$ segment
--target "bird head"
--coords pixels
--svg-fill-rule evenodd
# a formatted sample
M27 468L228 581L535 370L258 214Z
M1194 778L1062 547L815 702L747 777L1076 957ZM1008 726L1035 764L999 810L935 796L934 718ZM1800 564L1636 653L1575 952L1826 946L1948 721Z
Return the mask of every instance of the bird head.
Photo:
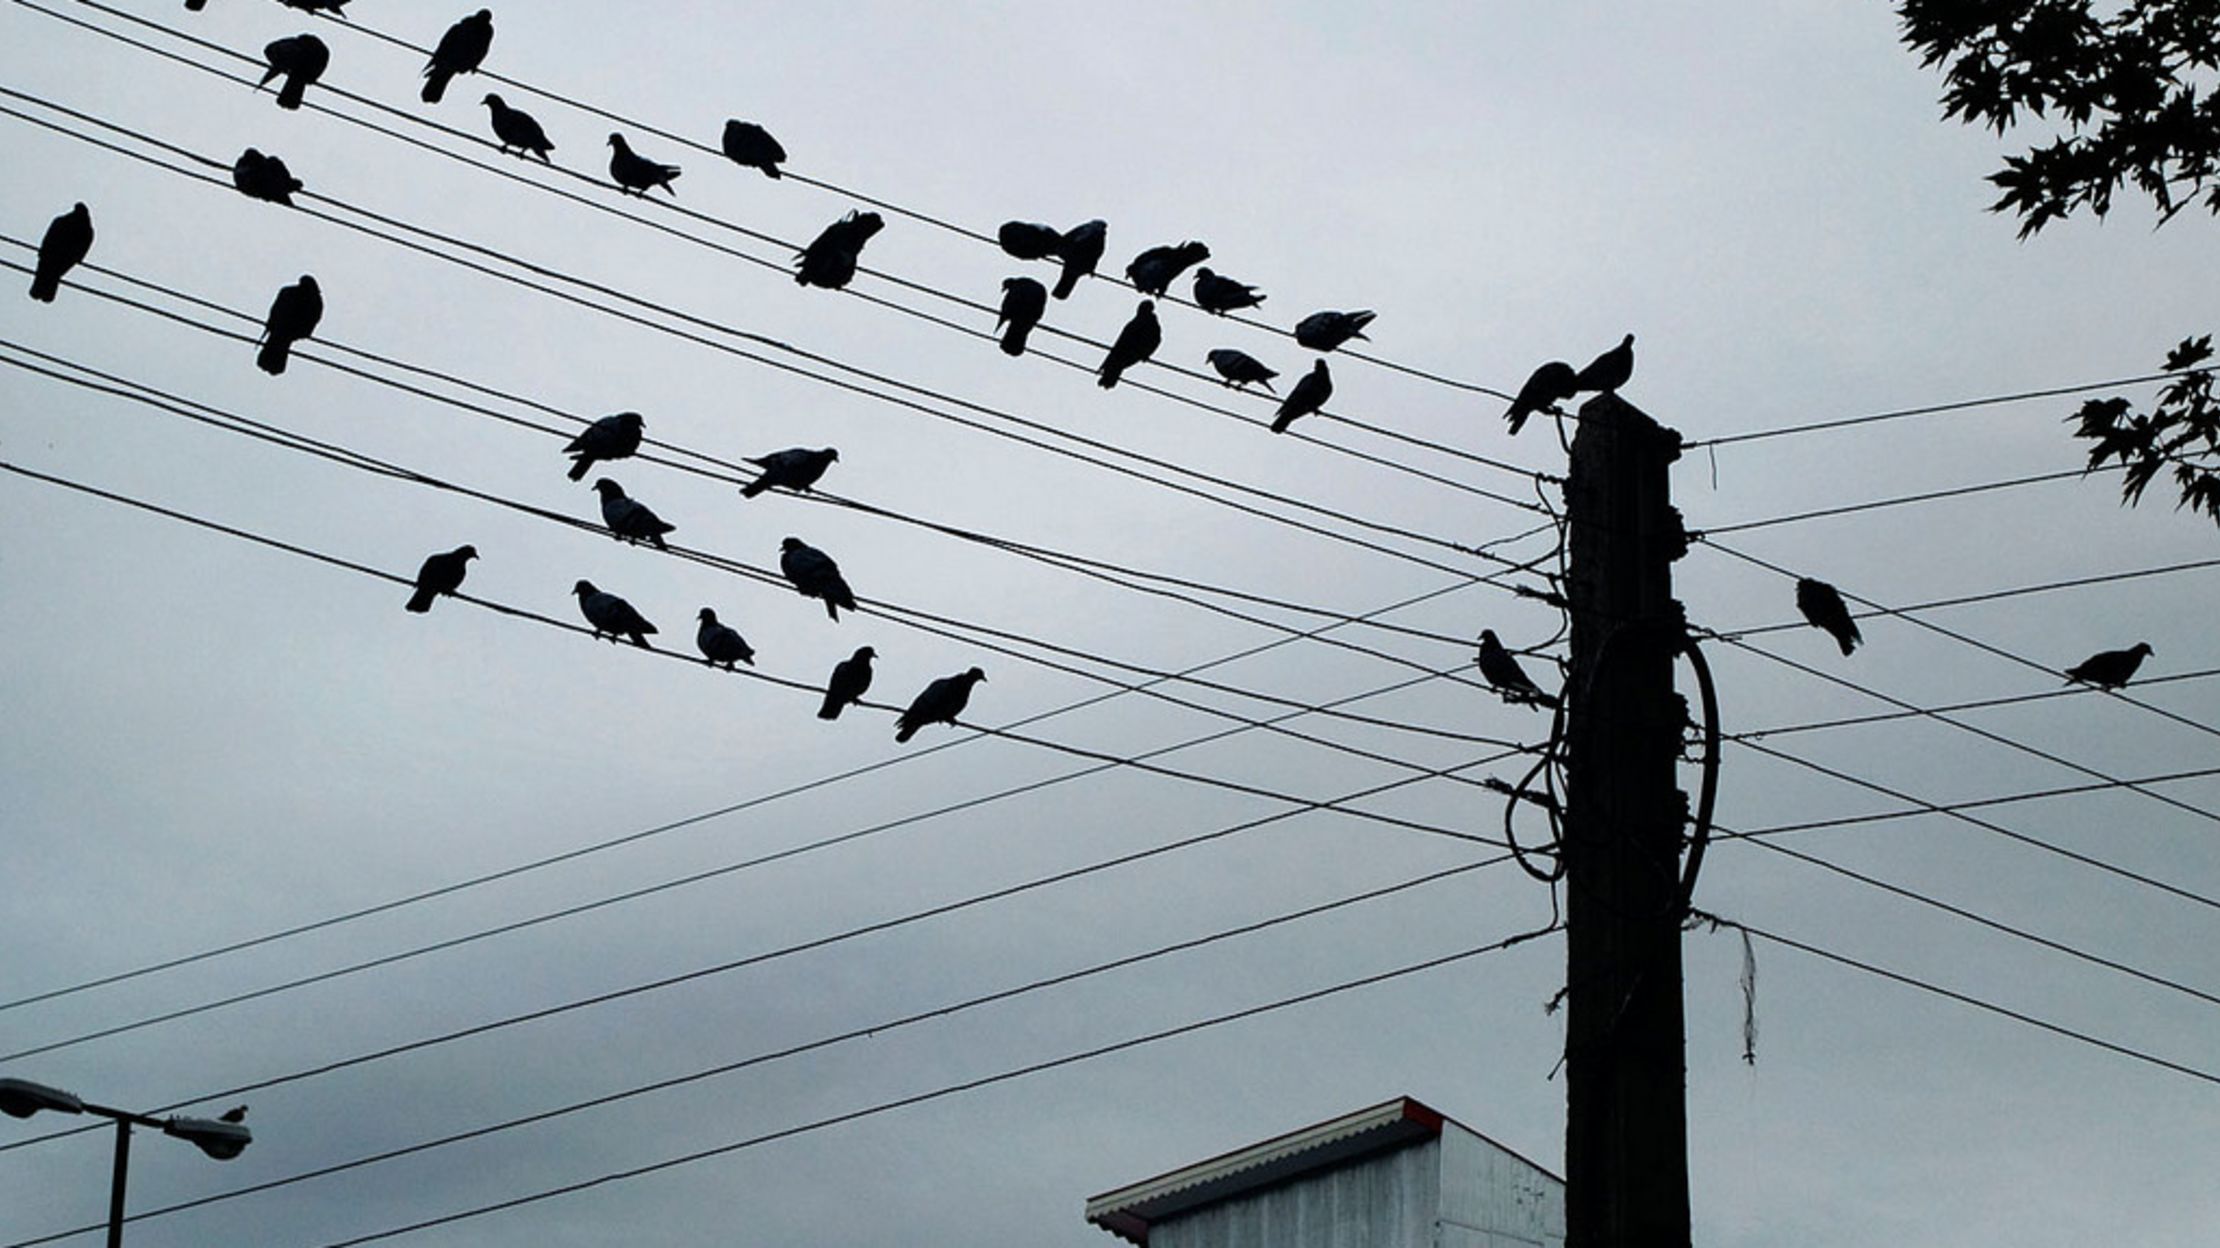
M1150 300L1142 300L1138 306L1136 316L1154 316L1154 303Z
M870 646L862 646L851 656L856 660L867 661L876 657L876 650Z
M1182 243L1176 250L1177 254L1188 263L1193 263L1208 258L1211 254L1208 246L1199 241L1188 241Z
M966 678L974 682L984 682L987 678L985 674L981 668L974 666L965 673Z
M1483 629L1479 638L1481 644L1491 646L1500 644L1496 634L1491 629Z
M628 430L638 430L644 427L644 418L639 412L625 411L617 414L617 419L620 426Z
M590 581L581 579L575 583L572 593L581 598L598 592Z
M622 487L611 479L605 477L596 480L593 487L598 494L605 499L624 496Z
M499 95L495 93L487 93L480 102L484 105L498 108L505 107L505 103Z
M706 606L700 609L697 617L702 623L713 624L717 622L716 614L712 608Z
M1194 276L1197 283L1214 279L1216 275L1213 270L1205 266L1196 268Z
M837 449L828 447L823 449L820 453L828 463L838 461L839 455Z
M479 557L479 553L473 545L466 544L452 552L455 557L466 562Z
M608 137L607 144L621 151L628 150L621 134L612 132Z
M790 536L783 539L780 545L781 552L791 551L800 548L804 545L799 538Z
M319 286L313 276L304 274L300 278L297 284L309 292L319 292Z
M2145 657L2149 657L2155 653L2152 647L2146 642L2139 642L2131 648L2131 652Z

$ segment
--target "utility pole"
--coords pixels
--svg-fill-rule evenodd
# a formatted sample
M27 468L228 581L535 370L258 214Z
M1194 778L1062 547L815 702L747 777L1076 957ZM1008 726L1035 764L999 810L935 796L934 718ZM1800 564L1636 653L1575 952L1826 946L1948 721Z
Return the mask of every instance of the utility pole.
M1675 777L1687 708L1674 689L1674 663L1684 635L1684 615L1672 595L1670 564L1686 552L1685 534L1670 503L1669 466L1680 454L1680 437L1610 393L1582 407L1566 487L1569 536L1570 671L1566 689L1566 792L1562 850L1567 888L1567 1248L1687 1248L1691 1241L1685 1113L1685 1038L1682 992L1680 858L1688 806Z

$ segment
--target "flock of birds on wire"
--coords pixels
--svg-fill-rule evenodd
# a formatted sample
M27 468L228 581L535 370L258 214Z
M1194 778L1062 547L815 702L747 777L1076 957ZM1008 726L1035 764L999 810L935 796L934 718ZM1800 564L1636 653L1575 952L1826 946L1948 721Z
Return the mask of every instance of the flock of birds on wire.
M1045 224L1010 220L996 232L1000 248L1013 258L1061 265L1053 290L1026 275L1005 279L996 327L1002 352L1019 357L1052 298L1067 299L1107 250L1107 222L1097 219L1061 231ZM1263 291L1201 265L1212 253L1199 241L1143 250L1126 268L1127 279L1141 294L1160 298L1191 267L1193 303L1218 316L1263 304ZM1583 393L1614 393L1632 377L1634 334L1581 368L1553 360L1534 370L1503 415L1513 436L1537 413L1563 414L1560 405ZM1324 355L1365 334L1375 312L1326 310L1301 318L1292 331L1298 344L1322 354L1282 399L1270 428L1276 434L1329 402L1334 387ZM863 248L886 224L876 212L851 210L795 256L797 283L838 290L855 277ZM272 376L284 373L293 343L312 337L325 308L316 279L306 275L277 292L258 342L257 365ZM422 101L437 105L454 76L475 72L490 50L494 31L491 10L482 9L456 22L439 41L423 71ZM31 298L52 303L65 273L88 256L95 235L89 209L81 202L50 223L39 247ZM280 78L279 107L296 110L330 63L330 50L316 35L304 33L268 43L260 87ZM823 601L833 621L857 602L833 557L793 536L781 541L780 571L800 594ZM643 442L644 419L630 411L599 418L568 443L569 480L582 482L595 464L631 457ZM926 724L955 723L985 672L974 668L932 681L898 718L896 741L905 742ZM747 459L762 471L741 492L751 498L774 488L806 493L838 458L836 449L791 448ZM581 579L572 590L594 635L646 647L657 628L626 600ZM616 539L663 548L672 526L606 476L594 481L604 522ZM1509 702L1554 709L1560 701L1537 686L1491 629L1481 631L1476 663L1486 682ZM1097 369L1099 386L1112 389L1127 370L1151 358L1163 343L1153 301L1144 297ZM1838 590L1807 576L1796 583L1795 602L1807 623L1832 635L1846 658L1864 639ZM609 175L621 192L642 197L659 188L675 197L680 168L640 155L617 133L610 134ZM249 147L232 167L234 186L251 198L287 205L304 186L279 157ZM550 163L554 144L535 119L489 92L482 100L501 151ZM733 118L723 128L721 150L734 162L776 179L788 153L762 125ZM456 594L477 551L468 544L424 560L405 609L427 613L438 596ZM818 716L832 720L870 689L876 650L864 645L834 667ZM2153 648L2140 642L2127 649L2101 652L2064 671L2068 679L2115 690L2129 682ZM753 665L754 649L706 605L698 612L697 647L711 666ZM1245 352L1226 346L1204 357L1229 387L1270 386L1279 373ZM348 0L277 0L286 7L341 17ZM207 0L184 0L186 10L201 10Z

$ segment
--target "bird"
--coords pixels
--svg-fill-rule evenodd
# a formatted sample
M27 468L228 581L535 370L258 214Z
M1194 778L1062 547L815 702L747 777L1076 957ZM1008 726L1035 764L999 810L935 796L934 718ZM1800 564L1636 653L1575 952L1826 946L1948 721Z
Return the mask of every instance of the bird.
M986 679L985 673L979 667L973 667L964 672L934 680L921 691L899 718L895 738L898 744L906 742L922 727L935 723L947 723L953 725L966 706L974 685Z
M301 106L307 87L319 78L329 64L330 50L316 35L305 33L273 41L265 46L265 60L268 68L257 85L258 90L280 75L286 78L278 93L276 102L282 109L295 110Z
M1483 676L1507 701L1524 703L1531 706L1554 708L1560 704L1556 697L1543 693L1524 672L1513 656L1503 647L1492 630L1483 630L1480 635L1477 663Z
M303 189L303 183L292 175L281 158L261 153L256 148L246 148L232 167L232 179L236 188L248 197L290 206L292 194Z
M781 176L778 165L789 157L783 147L763 126L737 119L727 119L722 134L722 151L738 165L758 169L774 180Z
M807 248L797 254L796 283L830 289L843 289L856 273L861 251L867 242L884 227L884 220L878 212L852 210L842 218L826 226Z
M1055 251L1062 262L1062 271L1052 293L1058 301L1068 298L1081 277L1092 274L1106 247L1107 223L1100 219L1092 219L1063 233Z
M1604 352L1579 371L1575 379L1576 389L1583 392L1614 392L1630 380L1634 364L1633 345L1635 336L1629 332L1618 346Z
M1352 338L1369 340L1363 331L1377 316L1372 310L1344 311L1327 310L1310 314L1298 322L1294 332L1299 345L1320 351L1332 351Z
M1030 334L1045 312L1049 291L1039 282L1027 276L1006 278L1001 285L1004 292L998 314L997 329L1001 330L1000 347L1005 354L1015 357L1023 354Z
M416 577L413 594L406 604L406 610L413 613L428 613L437 596L454 594L465 578L468 560L479 557L475 547L467 544L449 552L435 553L424 560Z
M1831 584L1812 578L1798 578L1795 590L1796 604L1807 623L1832 635L1840 647L1843 656L1848 657L1862 640L1862 636L1839 592Z
M312 13L323 11L328 11L335 17L344 19L344 15L341 11L349 0L279 0L280 5Z
M734 663L745 663L754 667L754 651L736 630L719 622L714 609L704 606L698 613L699 626L696 639L697 645L709 665L734 670Z
M641 156L632 151L621 134L612 132L606 143L611 147L610 174L622 191L644 198L649 190L660 187L675 197L675 188L670 184L682 173L678 166L664 164Z
M1193 286L1194 302L1204 310L1220 315L1235 310L1256 306L1265 300L1265 296L1253 287L1218 274L1206 267L1196 269Z
M235 1124L243 1123L248 1113L248 1105L241 1104L224 1111L219 1117L219 1121ZM199 7L191 4L189 0L188 7Z
M627 411L599 418L566 445L563 452L575 458L567 476L573 481L582 481L594 463L630 457L638 451L644 432L644 419L639 413Z
M1153 301L1142 300L1132 318L1122 329L1110 348L1098 372L1098 384L1105 389L1113 388L1126 369L1148 358L1161 345L1161 328L1155 316Z
M1311 371L1296 382L1277 410L1271 428L1273 433L1283 433L1297 418L1320 410L1331 397L1333 386L1325 359L1315 360Z
M839 609L844 607L852 611L858 609L852 592L831 557L790 535L781 542L780 570L803 596L824 600L829 618L837 622Z
M87 256L94 240L94 231L89 210L83 202L77 202L70 211L52 219L39 244L34 275L29 294L36 301L51 303L57 298L60 279Z
M267 317L257 358L258 367L273 376L282 374L286 368L292 343L312 336L324 310L319 287L312 275L303 275L295 284L281 288L274 299Z
M837 450L829 447L821 449L791 448L756 457L748 457L746 461L764 469L756 479L743 486L741 492L744 497L755 497L775 487L781 487L798 492L807 492L839 457Z
M1186 241L1177 245L1157 246L1144 251L1127 265L1125 272L1137 291L1158 298L1166 295L1169 285L1185 270L1209 258L1211 253L1208 246L1198 241Z
M1006 254L1021 260L1041 260L1057 255L1063 244L1063 233L1045 224L1012 220L1000 226L997 233L998 242Z
M606 525L618 540L636 543L644 541L661 550L668 550L662 535L675 531L675 526L663 521L647 506L627 496L619 483L605 477L594 482L594 487L601 500L601 511Z
M490 109L490 124L500 144L500 150L505 154L514 148L520 156L536 155L546 163L551 164L549 153L555 145L549 140L540 124L524 111L509 107L499 94L488 93L481 102Z
M425 81L421 91L422 102L434 104L439 103L450 80L454 75L476 72L489 50L494 33L491 11L481 9L454 23L443 35L431 55L423 72Z
M1269 381L1279 374L1241 350L1230 348L1217 348L1207 353L1206 360L1221 376L1228 387L1239 388L1253 382L1260 385L1269 393L1275 393Z
M1505 414L1509 434L1514 436L1519 433L1528 417L1537 412L1553 408L1555 404L1571 399L1578 391L1575 369L1565 361L1551 361L1538 367L1522 387Z
M659 631L622 597L598 589L589 581L583 579L576 582L572 593L579 598L581 612L592 626L595 639L606 636L613 642L627 636L637 647L650 648L645 636Z
M877 654L871 646L858 648L851 657L836 664L828 680L824 699L817 716L826 720L836 720L846 705L857 703L868 690L873 680L872 660Z
M2069 683L2077 681L2089 683L2104 689L2118 689L2130 681L2145 657L2155 653L2149 643L2139 642L2127 649L2100 652L2064 671Z
M205 8L206 0L184 0L184 6L187 11L199 11Z

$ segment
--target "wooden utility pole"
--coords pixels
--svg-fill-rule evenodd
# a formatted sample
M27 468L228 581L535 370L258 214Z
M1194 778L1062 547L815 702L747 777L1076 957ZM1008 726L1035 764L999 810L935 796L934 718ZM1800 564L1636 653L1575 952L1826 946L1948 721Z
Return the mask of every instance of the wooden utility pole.
M1672 595L1670 564L1685 552L1685 534L1669 499L1669 466L1679 455L1680 438L1628 403L1606 393L1581 408L1566 490L1570 551L1571 652L1566 696L1566 790L1563 847L1567 893L1567 1248L1687 1248L1691 1241L1685 1115L1685 1042L1682 993L1680 858L1688 806L1675 777L1687 708L1674 689L1674 660L1684 634L1684 615Z

